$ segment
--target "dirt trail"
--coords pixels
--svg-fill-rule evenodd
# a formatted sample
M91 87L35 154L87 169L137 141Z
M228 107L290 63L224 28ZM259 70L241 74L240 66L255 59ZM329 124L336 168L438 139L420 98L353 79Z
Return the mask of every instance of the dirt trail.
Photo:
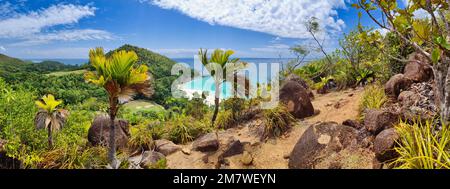
M288 156L298 140L310 124L320 121L333 121L340 123L347 119L356 119L358 115L358 108L359 100L364 89L349 89L344 91L334 92L323 95L315 94L316 98L312 101L314 108L321 110L320 114L300 121L292 128L290 132L277 139L270 139L264 142L260 142L250 130L247 126L243 125L238 127L219 132L219 136L231 136L243 142L247 142L257 147L252 149L253 163L251 166L244 166L240 161L242 155L238 155L227 158L229 162L228 168L237 169L259 168L266 169L283 169L288 168ZM190 155L186 155L181 150L167 157L168 168L177 169L192 169L215 168L215 163L205 163L204 159L205 154L200 152L192 151ZM186 149L191 149L191 143L181 146ZM338 108L335 107L336 104L340 104Z

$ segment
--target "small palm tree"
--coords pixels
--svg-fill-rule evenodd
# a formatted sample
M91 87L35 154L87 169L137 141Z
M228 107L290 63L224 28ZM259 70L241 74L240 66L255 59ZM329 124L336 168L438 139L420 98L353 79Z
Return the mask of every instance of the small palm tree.
M115 120L119 107L119 102L125 102L131 100L135 95L139 93L149 97L153 92L150 86L150 77L148 74L148 67L144 65L135 66L136 61L137 63L138 57L134 51L120 51L113 53L111 57L106 57L102 48L91 49L89 54L90 64L95 68L95 72L88 72L84 75L87 82L95 84L105 89L109 97L109 102L110 130L109 152L108 155L112 168L117 168L115 136Z
M67 119L68 114L67 110L56 108L63 102L60 100L56 100L53 95L50 94L45 96L40 100L35 102L39 109L35 117L35 124L38 129L47 129L48 133L48 142L49 148L53 148L53 143L52 132L60 130L64 125Z
M199 53L199 57L202 63L206 68L214 80L215 86L215 107L212 119L212 125L214 126L217 116L219 109L221 85L226 82L230 82L235 90L239 84L238 79L237 71L246 67L246 63L240 62L239 58L230 59L230 56L234 54L234 51L230 50L224 51L225 50L216 49L211 55L210 59L207 58L207 50L200 49ZM208 64L215 63L220 66L223 73L220 74L214 73L219 70ZM233 81L228 81L226 76L227 72L232 73L234 77ZM246 86L245 94L249 94L248 93L249 82L247 78L244 78ZM233 90L236 92L240 92L241 91Z

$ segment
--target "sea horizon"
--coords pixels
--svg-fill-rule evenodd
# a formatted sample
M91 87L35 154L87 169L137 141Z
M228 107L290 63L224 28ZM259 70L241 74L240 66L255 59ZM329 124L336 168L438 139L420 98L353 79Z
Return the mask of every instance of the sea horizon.
M89 59L85 58L33 58L27 58L22 60L29 61L35 63L40 63L46 61L54 61L62 63L68 65L81 65L87 63L88 63ZM290 60L296 59L294 58L257 58L247 57L245 58L240 58L240 60L245 62L260 63L286 63ZM172 60L178 63L185 63L189 65L193 65L194 61L194 58L169 58ZM303 61L306 63L312 61L313 59Z

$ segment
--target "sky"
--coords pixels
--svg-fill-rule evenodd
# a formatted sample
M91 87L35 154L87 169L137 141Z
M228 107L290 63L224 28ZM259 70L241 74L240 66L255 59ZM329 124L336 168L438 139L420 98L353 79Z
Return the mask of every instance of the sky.
M316 17L320 25L319 39L324 42L325 50L330 52L339 47L338 39L348 32L355 28L358 22L357 11L351 5L351 0L69 0L0 0L0 53L24 59L67 58L82 59L87 58L89 49L96 47L103 47L107 50L115 49L125 44L129 44L145 48L172 58L190 58L197 54L199 48L214 49L218 48L235 50L235 57L248 58L288 58L293 56L289 49L292 45L304 45L314 47L310 34L306 31L305 22L312 17ZM376 27L365 15L362 20L363 26ZM315 52L308 57L311 59L320 57L321 53ZM404 4L408 0L402 0Z

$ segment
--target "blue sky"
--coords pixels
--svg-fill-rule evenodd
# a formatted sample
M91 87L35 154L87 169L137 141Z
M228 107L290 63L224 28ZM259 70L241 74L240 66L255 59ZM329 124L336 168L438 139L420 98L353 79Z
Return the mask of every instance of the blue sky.
M289 47L296 44L313 45L310 36L305 30L304 24L305 20L312 16L318 17L322 28L320 36L328 52L338 48L338 40L344 33L354 29L357 23L357 11L350 6L350 2L346 0L256 0L249 1L241 0L73 0L69 1L57 0L0 0L0 53L25 59L40 58L87 58L88 50L94 47L101 46L108 50L116 48L124 44L130 44L149 49L173 58L184 58L194 56L199 48L206 48L211 49L218 48L235 50L238 57L253 57L268 58L281 56L290 57ZM372 22L364 16L363 24L373 26ZM310 58L319 57L320 53L313 53Z

